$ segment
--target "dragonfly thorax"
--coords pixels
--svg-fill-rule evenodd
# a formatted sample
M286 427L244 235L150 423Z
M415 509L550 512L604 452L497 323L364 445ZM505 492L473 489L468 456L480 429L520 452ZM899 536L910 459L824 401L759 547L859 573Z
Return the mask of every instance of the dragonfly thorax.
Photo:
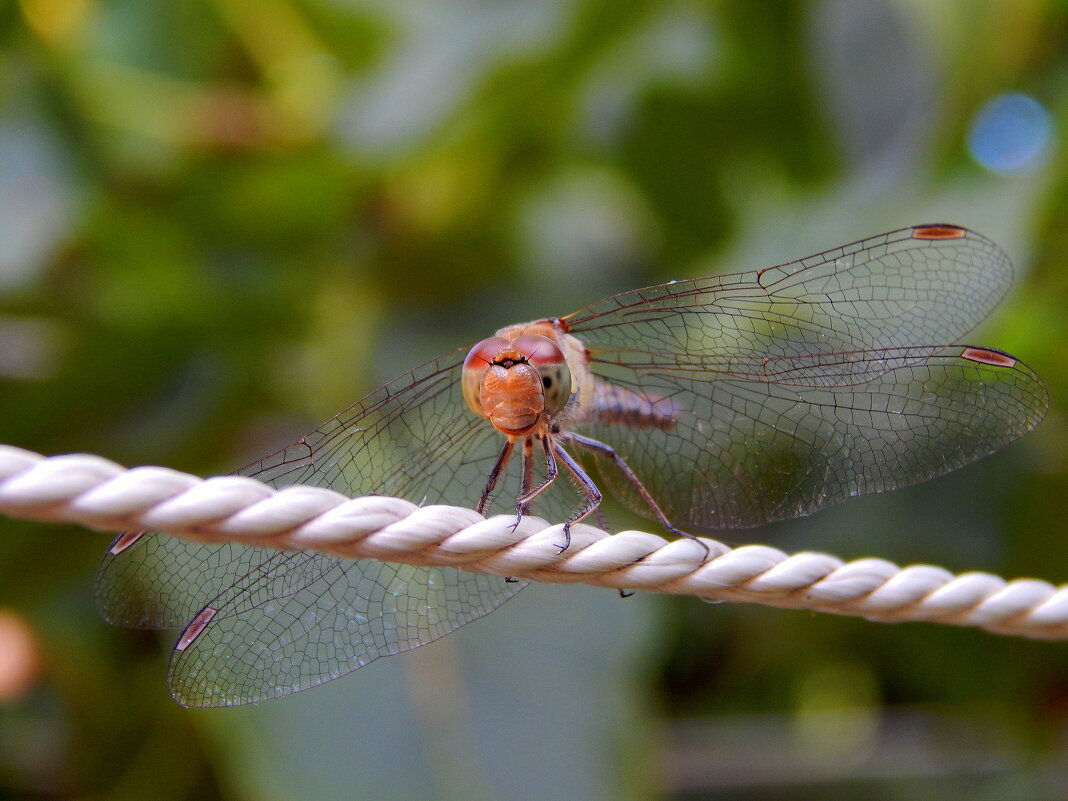
M462 391L466 405L476 415L487 419L501 432L509 436L520 436L529 432L563 409L571 393L571 376L565 357L555 342L547 337L533 334L523 334L513 339L498 335L481 341L472 348L464 362L462 378Z

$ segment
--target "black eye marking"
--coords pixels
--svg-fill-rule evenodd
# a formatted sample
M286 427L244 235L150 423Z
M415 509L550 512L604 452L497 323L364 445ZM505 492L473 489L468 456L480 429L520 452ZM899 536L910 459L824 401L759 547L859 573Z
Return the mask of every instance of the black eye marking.
M543 385L545 389L549 389L552 385L552 379L548 376L543 376Z

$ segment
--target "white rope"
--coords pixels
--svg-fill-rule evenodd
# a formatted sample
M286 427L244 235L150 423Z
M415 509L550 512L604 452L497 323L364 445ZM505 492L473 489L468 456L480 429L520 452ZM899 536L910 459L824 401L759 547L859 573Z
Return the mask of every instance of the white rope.
M869 558L846 563L827 554L804 552L789 555L761 544L735 548L701 537L708 551L692 540L671 540L637 530L610 534L588 525L573 525L570 546L561 553L562 527L528 516L513 530L514 516L483 517L470 509L442 506L419 507L402 499L374 496L350 499L330 490L301 486L276 490L246 477L201 478L160 467L124 468L108 460L88 455L46 456L0 444L0 513L24 519L76 523L103 531L153 530L204 542L228 540L292 549L312 549L348 558L370 558L421 565L455 565L467 570L555 583L583 582L599 586L698 596L706 600L744 602L857 616L884 622L923 621L979 627L992 632L1050 639L1068 639L1068 586L1029 579L1006 580L980 571L955 575L941 568L921 565L902 568L885 560Z

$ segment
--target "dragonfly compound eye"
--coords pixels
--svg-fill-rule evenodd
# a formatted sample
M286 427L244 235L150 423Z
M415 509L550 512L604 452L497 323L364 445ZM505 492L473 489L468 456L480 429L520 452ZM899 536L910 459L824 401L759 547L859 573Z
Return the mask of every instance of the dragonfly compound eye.
M461 384L463 398L467 406L476 416L484 418L487 416L483 408L480 397L480 389L482 378L489 366L499 359L502 353L511 349L511 343L502 337L495 336L480 341L470 350L463 364Z
M564 355L557 344L546 336L528 334L516 338L512 345L527 361L537 369L542 381L546 412L552 415L562 410L571 395L571 374Z

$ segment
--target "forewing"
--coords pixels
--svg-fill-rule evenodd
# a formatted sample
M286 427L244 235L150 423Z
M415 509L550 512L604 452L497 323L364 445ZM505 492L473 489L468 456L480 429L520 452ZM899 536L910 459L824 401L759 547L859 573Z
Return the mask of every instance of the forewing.
M907 228L875 236L783 265L762 270L674 282L613 296L563 319L592 352L596 361L608 363L621 360L630 352L711 355L727 366L734 357L777 357L957 342L992 311L1008 291L1012 276L1011 262L997 245L980 235L959 227L926 225Z
M181 628L213 597L257 566L283 552L263 548L247 547L235 543L201 544L160 533L146 533L119 553L111 552L122 540L117 538L98 567L94 583L95 602L99 613L109 624L144 629ZM295 565L305 562L313 573L317 570L312 553L285 552Z

